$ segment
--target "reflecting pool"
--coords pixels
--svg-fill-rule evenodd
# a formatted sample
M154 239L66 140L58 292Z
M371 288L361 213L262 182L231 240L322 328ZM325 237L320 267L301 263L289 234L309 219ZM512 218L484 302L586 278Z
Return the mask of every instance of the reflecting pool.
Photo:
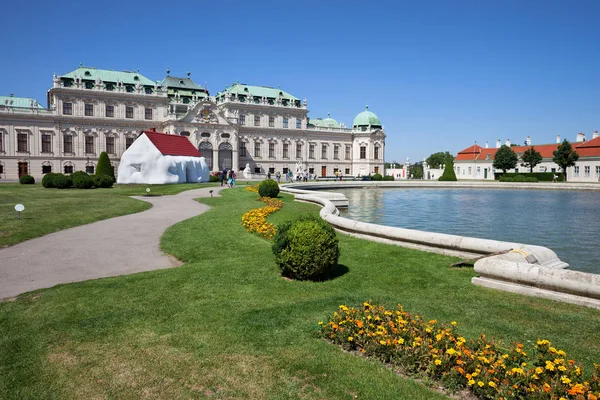
M393 188L370 189L336 189L335 192L342 193L349 199L349 210L340 210L344 216L355 220L383 225L473 237L539 245L547 247L556 252L560 259L570 264L570 269L600 274L600 193L584 191L505 190L483 189Z

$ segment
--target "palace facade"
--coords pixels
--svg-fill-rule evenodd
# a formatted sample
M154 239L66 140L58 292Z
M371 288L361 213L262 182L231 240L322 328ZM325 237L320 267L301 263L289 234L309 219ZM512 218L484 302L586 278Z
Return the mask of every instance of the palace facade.
M42 107L35 99L11 96L0 96L0 179L16 179L27 173L38 179L48 172L70 173L81 169L93 174L100 153L106 150L116 171L122 154L145 129L187 137L206 159L207 164L212 171L227 169L242 170L248 165L255 174L294 171L298 168L320 176L330 176L337 172L355 176L384 172L385 133L379 118L367 109L356 116L351 127L346 127L331 118L309 118L306 99L302 100L278 88L236 83L213 96L204 88L193 81L188 72L187 77L172 77L169 70L165 79L155 82L135 71L115 71L81 66L62 76L54 76L51 89L47 93L48 108Z

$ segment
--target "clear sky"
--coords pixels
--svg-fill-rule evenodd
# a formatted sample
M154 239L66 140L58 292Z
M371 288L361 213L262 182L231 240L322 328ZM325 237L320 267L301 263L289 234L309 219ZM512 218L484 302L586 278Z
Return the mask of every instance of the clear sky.
M553 143L557 134L574 142L577 132L584 132L590 138L594 130L600 130L600 0L555 0L325 1L153 1L106 1L98 3L32 0L3 2L0 13L0 94L34 98L46 105L45 93L52 84L52 74L64 74L82 65L119 70L137 70L152 80L161 80L169 67L173 76L184 76L189 69L195 82L207 86L212 95L236 81L254 85L279 86L297 97L307 99L311 118L330 116L348 125L366 105L381 118L387 135L385 161L419 160L437 151L456 152L473 144L508 140L522 144L528 134L534 143Z

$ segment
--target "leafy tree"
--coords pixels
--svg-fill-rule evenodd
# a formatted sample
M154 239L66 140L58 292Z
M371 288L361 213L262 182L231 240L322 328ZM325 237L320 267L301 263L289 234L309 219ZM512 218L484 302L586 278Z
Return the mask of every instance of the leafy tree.
M96 175L106 175L111 176L114 181L115 177L114 174L114 170L110 162L109 156L106 152L102 152L99 157L98 162L96 168Z
M530 169L530 173L533 173L533 169L534 169L536 165L540 164L542 160L542 157L540 153L536 151L534 147L529 148L531 149L526 150L523 154L522 158L523 162L520 166L526 167Z
M513 169L517 166L518 160L517 154L509 147L505 145L502 145L495 155L493 163L493 167L496 169L501 169L505 174L508 169Z
M408 176L412 179L422 179L423 177L423 167L421 162L417 162L419 163L412 164L409 166L408 171Z
M437 180L442 181L457 181L457 178L455 172L453 168L453 163L451 162L446 162L444 170L442 176Z
M553 161L563 170L564 174L564 180L567 181L567 174L566 169L571 166L574 166L579 157L576 151L573 150L571 145L569 141L565 139L561 145L553 152Z
M438 152L432 154L425 160L429 167L434 169L441 168L441 166L445 165L449 162L453 162L454 158L452 154L447 151L443 152Z

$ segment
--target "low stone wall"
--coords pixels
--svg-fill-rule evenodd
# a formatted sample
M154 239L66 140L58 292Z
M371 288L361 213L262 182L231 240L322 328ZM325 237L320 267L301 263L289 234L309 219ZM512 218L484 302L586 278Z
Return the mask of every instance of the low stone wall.
M312 202L323 206L319 215L338 230L364 239L395 244L406 247L448 255L470 258L484 256L475 263L475 271L481 275L472 279L473 284L532 296L541 297L592 307L600 308L600 275L568 270L568 265L559 259L553 251L544 247L511 242L507 242L391 227L357 221L341 217L333 201L343 202L339 193L313 191L320 189L380 187L453 187L486 188L492 186L496 188L516 187L525 189L525 185L540 189L539 184L517 183L501 184L497 182L435 182L421 181L417 184L408 181L404 182L343 182L294 184L282 185L282 191L294 194L297 200ZM570 189L581 189L580 186L594 186L594 190L600 189L600 185L590 184L570 184ZM566 184L551 184L541 184L553 188Z

